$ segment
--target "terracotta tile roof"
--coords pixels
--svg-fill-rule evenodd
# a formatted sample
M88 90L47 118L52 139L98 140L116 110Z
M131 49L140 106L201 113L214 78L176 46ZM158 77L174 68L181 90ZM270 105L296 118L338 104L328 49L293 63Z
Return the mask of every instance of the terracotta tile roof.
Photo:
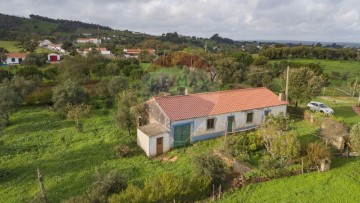
M266 88L251 88L247 89L242 89L214 92L176 96L158 97L155 100L171 120L183 120L187 119L228 113L267 107L283 105L287 105L287 101L279 101L278 96Z
M7 58L26 58L27 54L25 53L10 53L6 54Z
M141 50L142 49L137 49L139 48L135 49L124 49L124 52L130 54L140 54Z

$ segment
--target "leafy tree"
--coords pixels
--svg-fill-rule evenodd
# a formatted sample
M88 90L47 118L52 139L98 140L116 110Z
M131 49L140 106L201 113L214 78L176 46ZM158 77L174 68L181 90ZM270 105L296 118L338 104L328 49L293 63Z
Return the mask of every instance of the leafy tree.
M135 64L130 64L132 65L125 65L123 69L122 68L122 73L126 76L130 76L132 71L136 69L141 69L141 68L140 66Z
M226 139L226 142L223 149L227 155L236 158L240 160L248 160L251 152L263 147L263 142L262 138L258 132L252 132L248 133L240 133L234 136L231 136Z
M45 64L46 64L47 59L47 55L44 53L31 53L27 55L25 59L22 63L22 65L33 66L41 66Z
M275 116L272 114L266 117L264 122L261 126L259 130L260 135L261 135L267 150L272 156L274 158L279 158L283 160L283 161L287 159L287 155L290 159L296 155L296 150L298 147L298 143L296 139L296 135L289 131L292 126L292 122L287 115L286 117L282 112ZM291 145L287 149L287 144Z
M84 103L87 99L87 95L84 89L78 84L70 80L68 80L56 86L54 89L52 100L54 104L55 109L66 111L66 106L68 105L72 105Z
M301 68L291 68L289 72L289 94L288 96L290 101L295 103L296 108L299 102L301 102L310 100L318 94L321 90L321 89L325 84L325 78L322 74L318 75L312 70L308 67L303 67ZM284 73L283 78L283 84L285 84L286 78L286 73Z
M245 76L245 72L247 68L241 63L236 62L233 58L229 57L219 59L216 63L216 67L218 67L218 74L219 78L221 81L222 85L233 84L239 83L237 84L239 84L243 82Z
M80 83L84 83L90 79L90 71L92 66L89 64L94 64L96 60L91 60L80 55L76 55L75 57L69 57L65 59L60 63L57 65L60 74L58 76L59 81L63 82L69 79L80 82Z
M13 75L10 71L2 69L0 69L0 83L5 79L6 79L10 80L13 76Z
M2 47L0 47L0 67L3 63L4 62L5 62L7 58L6 53L8 53L8 50Z
M351 148L356 151L359 152L360 152L360 123L353 125L350 131L350 140Z
M112 76L121 74L120 73L120 69L119 66L115 63L113 62L108 63L105 67L105 69L106 75Z
M242 63L246 66L248 66L253 63L253 59L250 53L249 53L242 51L236 51L238 52L234 52L232 56L235 58L236 62Z
M266 67L250 66L250 68L247 74L246 83L247 84L253 87L264 87L262 86L269 87L271 83L271 82L274 77L269 69L265 68Z
M321 161L325 159L327 160L331 160L331 152L329 148L322 142L316 141L318 142L310 143L308 146L306 152L307 154L305 158L306 165L309 167L316 166L316 167L320 167Z
M196 156L194 159L194 163L196 164L197 172L199 175L203 175L207 176L211 179L213 184L218 185L222 184L224 182L225 178L225 166L221 158L213 154L203 154Z
M170 87L170 80L169 76L164 74L161 74L155 78L153 78L150 80L149 91L155 94L157 94L161 92L168 92L168 91Z
M260 66L265 65L268 63L268 58L264 56L255 56L253 59L253 60L252 64L256 66Z
M276 158L280 160L281 165L285 162L289 162L295 159L299 154L300 149L300 145L298 140L297 138L297 134L293 131L287 131L281 135L273 137L270 148L270 154L274 157L272 158Z
M106 76L106 64L102 63L98 63L92 68L91 72L95 75L99 77L100 77L100 79L105 76Z
M40 39L38 35L23 35L25 36L21 36L17 39L17 43L16 44L22 51L27 52L33 53L36 49L38 47L38 43Z
M71 41L66 41L62 44L61 48L69 52L72 50L74 45L73 44Z
M51 67L44 71L43 75L44 77L45 78L49 80L55 81L57 76L59 75L59 71L57 67Z
M80 121L83 117L87 116L90 112L91 106L83 103L82 104L78 104L72 105L73 104L68 104L66 108L67 110L67 118L76 122L76 125L78 132L81 132L83 128L82 129L82 125Z
M115 115L115 121L116 123L119 127L127 130L129 135L131 135L131 131L136 125L136 119L135 114L132 109L132 107L136 105L136 97L130 92L124 92L120 94L119 94L117 98L117 107L118 107L117 111Z
M1 84L0 82L0 117L5 125L9 120L10 114L12 112L16 109L16 107L20 105L22 101L22 99L18 92L15 89L13 85L10 80L5 79Z
M23 77L28 80L33 79L35 78L40 79L42 78L43 74L37 67L31 66L23 66L25 67L20 67L20 68L16 70L15 75L18 76Z
M110 95L114 97L120 92L121 92L127 89L128 84L126 78L125 78L121 76L115 76L109 81L107 85L107 89Z

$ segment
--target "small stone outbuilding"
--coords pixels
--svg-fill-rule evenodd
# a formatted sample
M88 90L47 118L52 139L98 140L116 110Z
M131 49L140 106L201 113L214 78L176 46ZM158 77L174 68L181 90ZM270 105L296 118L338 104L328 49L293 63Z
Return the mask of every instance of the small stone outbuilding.
M152 123L152 124L141 126L137 129L137 143L145 152L147 156L152 157L150 156L155 156L161 154L170 150L170 142L169 137L170 139L169 133L160 125L156 123Z

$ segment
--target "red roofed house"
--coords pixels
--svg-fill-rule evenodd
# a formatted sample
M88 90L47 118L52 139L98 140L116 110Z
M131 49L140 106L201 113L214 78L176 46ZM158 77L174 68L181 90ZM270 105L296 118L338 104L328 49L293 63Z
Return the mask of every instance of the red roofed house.
M7 57L4 63L4 64L9 65L15 65L19 64L26 58L27 54L23 53L10 53L6 54L6 56Z
M154 49L146 49L142 50L138 48L134 49L128 49L124 48L123 50L124 54L124 57L127 58L138 58L138 57L142 51L147 51L150 55L154 55L156 54Z
M141 126L137 130L137 141L139 146L142 147L148 156L153 156L167 151L174 147L183 146L198 141L217 137L229 133L243 131L255 128L264 121L264 117L270 113L276 115L281 112L286 113L287 106L288 102L279 100L278 96L266 88L251 88L247 89L242 89L214 92L174 96L156 97L146 102L146 106L149 116L148 120L150 124Z

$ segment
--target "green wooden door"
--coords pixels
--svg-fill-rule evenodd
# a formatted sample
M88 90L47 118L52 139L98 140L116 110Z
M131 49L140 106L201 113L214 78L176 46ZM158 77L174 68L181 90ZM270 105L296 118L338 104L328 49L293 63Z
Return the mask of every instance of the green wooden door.
M233 132L233 128L234 116L230 116L229 115L228 120L227 132Z
M175 126L174 129L174 147L184 146L190 143L190 133L191 125L189 124L184 124L186 125Z

